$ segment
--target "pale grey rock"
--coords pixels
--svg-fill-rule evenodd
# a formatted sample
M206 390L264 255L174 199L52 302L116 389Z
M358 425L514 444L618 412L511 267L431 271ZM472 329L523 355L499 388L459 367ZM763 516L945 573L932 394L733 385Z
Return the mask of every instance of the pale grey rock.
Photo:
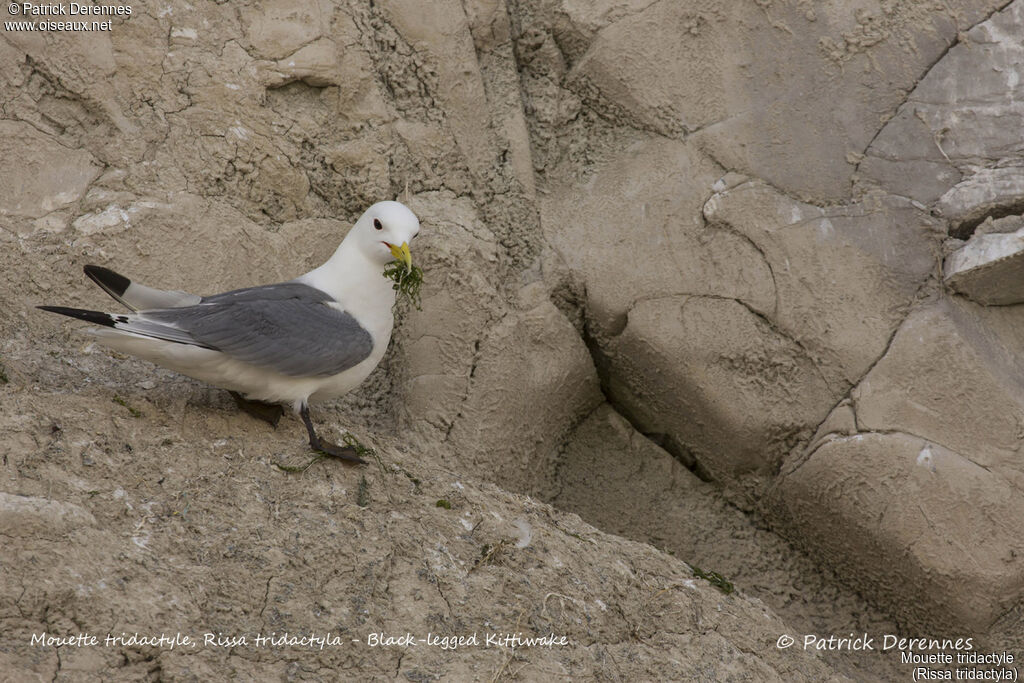
M722 37L709 22L713 18L675 3L655 2L614 21L597 33L589 49L568 74L570 87L585 93L595 89L594 96L607 101L639 126L673 137L692 132L725 115L725 96L721 80L702 78L709 68L715 68Z
M1008 305L1024 302L1024 227L1014 232L1004 233L976 234L962 247L946 258L944 268L944 282L954 290L983 305Z
M614 401L646 433L662 434L674 455L696 461L713 478L731 485L750 478L750 492L794 446L809 439L832 408L884 352L891 335L934 270L942 233L940 223L901 197L874 197L853 205L823 208L791 199L763 182L749 181L735 174L708 178L708 189L720 188L703 205L703 222L689 225L668 217L697 203L696 191L676 191L675 179L688 168L701 169L701 157L684 143L638 143L620 152L585 179L591 202L579 203L580 180L544 201L544 229L569 268L586 283L587 332L599 358L599 369ZM660 172L641 175L639 165L655 163Z
M279 86L296 80L301 81L313 87L321 88L329 86L346 86L344 69L342 63L347 55L341 53L334 41L326 38L322 38L305 45L289 56L276 62L276 68L279 78L276 83L271 80L270 85Z
M861 179L929 205L942 197L943 210L955 221L983 218L985 206L1019 186L1018 171L991 168L1012 163L1020 166L1021 151L1017 132L1024 123L1024 48L1019 39L1024 22L1024 4L1016 0L967 33L923 78L899 110L874 139L859 169ZM987 187L994 180L997 187Z
M1013 215L995 219L991 216L986 217L984 221L975 228L974 235L980 235L1002 233L1011 233L1015 232L1024 226L1024 215L1011 216ZM951 244L954 239L948 240ZM964 242L962 239L958 242Z
M401 36L417 51L429 54L437 75L437 95L447 114L447 122L456 143L469 164L470 170L480 178L487 177L498 154L497 143L491 129L490 104L463 6L458 0L442 0L430 3L423 3L416 0L393 0L383 5L387 16Z
M575 426L604 401L591 357L573 327L548 299L544 285L535 282L519 292L517 306L491 328L481 341L458 417L445 441L458 452L467 472L476 471L514 490L528 490L547 475L560 446Z
M973 228L987 216L992 215L1003 216L1012 211L1017 213L1024 212L1024 166L1007 166L991 169L981 169L966 177L943 194L935 204L935 210L938 214L951 222L951 233L960 236L967 236Z
M566 86L607 117L627 125L675 138L695 132L695 139L725 167L763 178L795 196L827 201L844 199L860 156L878 131L881 116L892 115L924 71L956 40L958 27L982 20L998 3L958 2L940 5L868 3L855 9L842 2L819 3L815 8L799 2L752 6L744 3L712 2L696 5L662 2L599 2L564 0L554 5L552 16L556 36L572 62Z
M954 166L944 160L918 160L896 157L892 159L874 155L878 151L873 147L857 167L859 180L878 185L887 191L902 196L910 197L926 205L930 205L936 201L963 177L962 173ZM907 122L898 122L890 125L900 126ZM910 128L915 128L917 124L908 124Z

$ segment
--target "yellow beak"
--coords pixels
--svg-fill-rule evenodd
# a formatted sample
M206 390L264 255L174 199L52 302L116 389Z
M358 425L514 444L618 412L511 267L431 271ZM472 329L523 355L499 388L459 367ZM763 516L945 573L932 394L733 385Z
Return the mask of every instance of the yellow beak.
M411 270L412 266L412 258L407 241L403 243L400 247L395 245L390 245L390 250L395 259L403 262L408 270Z

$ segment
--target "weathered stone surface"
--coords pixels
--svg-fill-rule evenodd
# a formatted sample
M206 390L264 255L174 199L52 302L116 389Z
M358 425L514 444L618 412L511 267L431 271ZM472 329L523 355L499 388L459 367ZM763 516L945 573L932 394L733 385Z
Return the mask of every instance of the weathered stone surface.
M333 3L316 0L270 0L255 7L243 4L240 12L246 37L260 57L271 59L281 59L312 43L330 30Z
M201 295L236 287L251 286L270 280L279 281L293 278L322 262L324 253L331 253L349 228L341 220L309 219L285 223L275 232L265 231L243 214L222 200L205 198L184 192L158 197L138 197L131 194L98 190L90 192L82 202L80 216L71 223L80 252L139 281L166 289L190 290L202 287ZM202 254L202 258L185 259L173 268L168 268L165 256L170 253ZM239 277L236 264L246 261L260 263L258 270ZM278 255L272 260L266 257L271 254ZM112 259L110 253L119 255Z
M500 256L492 237L481 224L471 202L446 194L417 196L411 205L425 225L434 225L432 230L423 232L416 245L418 262L425 272L423 311L410 310L402 332L405 336L394 371L394 385L402 397L399 414L404 428L435 436L449 433L453 428L470 388L473 365L479 357L478 345L494 323L507 309L496 287L476 268L466 268L461 264L478 264L488 269L498 269Z
M915 435L948 448L1024 490L1024 462L1020 457L1020 442L1024 413L1024 317L1014 310L985 309L966 301L945 300L911 314L898 331L889 350L852 393L860 431L899 432Z
M975 234L966 244L946 258L944 268L945 283L954 290L983 305L1008 305L1024 302L1024 227L1014 232L1004 233Z
M1024 215L1009 215L998 218L994 218L990 215L985 218L974 230L974 235L981 235L1003 233L1012 233L1017 231L1024 227ZM947 245L955 244L956 238L951 238L951 240L947 240Z
M44 134L24 122L0 121L0 177L4 178L0 186L0 216L38 218L68 205L80 199L90 184L100 173L100 168L91 154L79 149L68 149L52 137Z
M1018 530L1024 525L1024 492L994 471L927 438L901 432L869 433L835 437L820 446L805 463L782 479L773 499L778 515L786 521L793 539L848 577L851 584L866 595L895 606L904 624L952 634L983 631L1024 594L1024 543Z
M547 478L537 480L531 493L564 509L574 512L591 523L629 537L651 543L662 549L671 548L681 556L695 562L695 539L702 535L702 529L687 522L701 502L715 506L705 495L712 488L686 469L668 453L640 434L608 404L603 403L577 425L564 450L552 459ZM657 507L662 514L652 516L642 507L627 504L639 491L660 501Z
M1024 22L1024 4L1012 1L990 19L972 28L921 80L891 121L877 134L858 170L862 179L929 205L943 196L942 207L953 220L980 219L984 214L984 205L1002 199L1020 185L1019 170L991 168L998 165L1020 165L1021 151L1016 132L1024 121L1024 76L1021 72L1024 48L1019 39Z
M582 91L595 90L594 96L607 101L626 117L634 120L638 127L648 128L666 136L676 137L703 127L725 115L725 95L721 80L702 78L716 63L722 54L720 43L724 37L709 24L710 16L675 3L657 2L640 7L611 22L596 35L586 54L575 64L569 75L569 87Z
M436 226L433 233L421 239L427 280L423 311L410 311L395 374L403 406L401 413L404 423L427 439L442 438L446 447L459 453L466 471L497 478L513 490L528 490L543 473L569 430L602 400L593 363L582 340L562 313L549 301L546 288L538 281L523 285L510 300L485 274L500 267L500 251L468 200L441 194L418 196L410 204L422 219Z
M322 38L304 46L291 55L277 62L276 67L281 76L277 83L271 83L277 87L297 80L317 88L332 86L345 86L343 61L347 55L341 53L334 41Z
M529 151L525 147L525 123L518 109L518 101L500 123L492 122L492 111L497 108L494 99L500 98L500 88L495 88L488 92L463 4L457 0L423 3L416 0L389 0L382 4L387 17L415 51L428 53L435 72L437 96L446 113L446 122L472 173L482 180L491 175L502 149L511 148L516 176L522 186L532 193L533 179L530 172Z
M873 197L852 205L822 208L794 200L756 180L713 195L703 210L710 226L740 234L756 246L771 273L776 299L764 315L785 334L800 342L833 389L844 391L859 380L884 351L894 329L904 317L919 290L934 271L942 233L941 224L900 197Z
M903 199L883 197L844 207L821 208L788 198L767 185L733 176L714 183L716 191L703 207L706 225L691 227L663 223L652 210L653 227L624 231L617 213L593 214L571 223L567 210L545 213L556 246L587 284L589 333L601 357L600 369L613 399L634 418L642 432L666 435L669 450L685 458L695 458L717 481L732 482L753 473L767 477L793 446L808 439L831 409L884 352L893 333L935 267L941 233L935 221ZM596 179L610 184L599 196L625 197L631 189L653 193L667 186L654 181L648 190L620 165L609 164ZM571 245L586 242L610 247L578 253ZM675 234L680 249L657 248Z
M529 490L548 468L554 456L572 428L603 400L594 366L585 346L569 322L548 300L542 283L526 286L520 294L518 305L493 327L482 340L470 372L469 388L447 441L470 468L504 483L513 490Z
M772 275L755 249L739 235L705 229L700 211L707 194L719 175L716 166L689 144L646 137L620 149L584 179L568 178L557 185L555 191L542 199L542 222L545 235L573 273L586 283L586 304L593 335L602 337L618 333L625 323L625 316L635 302L645 298L685 294L719 296L741 299L757 311L770 312L774 299Z
M788 459L770 499L771 512L795 542L822 554L824 560L848 577L851 584L878 603L893 605L893 612L903 623L953 632L965 627L984 632L1024 594L1024 570L1015 530L1024 511L1024 471L1019 454L1021 427L1024 423L1024 347L1024 318L1016 308L983 308L966 301L945 298L912 313L900 327L886 353L852 392L852 405L843 401L821 426L805 453Z
M795 615L790 625L799 632L828 633L858 631L872 633L898 632L896 625L879 617L855 591L830 584L826 577L808 569L816 560L792 554L790 544L726 501L715 484L702 481L668 453L638 432L612 407L604 403L579 423L561 451L551 459L547 478L528 491L530 495L550 502L560 509L575 512L587 522L638 541L651 544L703 570L716 572L743 592L754 590L765 605ZM832 652L827 662L855 680L888 680L897 674L884 657L865 657L863 652ZM655 515L642 501L654 501Z
M90 527L96 525L96 520L88 511L77 505L31 496L23 496L0 492L0 536L7 538L26 537L55 539L79 527Z
M968 234L970 230L989 214L1006 215L1012 207L1024 212L1024 167L1011 166L992 169L981 169L955 185L939 198L935 205L936 213L952 222L952 233Z
M943 5L867 3L855 9L838 0L811 6L801 3L778 3L762 7L743 3L711 2L696 6L678 3L584 2L566 0L556 4L556 34L574 62L567 86L608 115L633 126L675 137L697 130L700 143L725 166L761 177L797 196L838 201L845 196L859 156L872 140L883 115L896 109L922 74L956 39L958 26L979 22L1000 3L957 2Z
M682 458L695 458L701 469L726 485L741 483L755 493L794 445L809 438L839 397L831 389L801 346L778 333L758 315L735 300L695 296L670 296L638 302L630 312L625 330L608 344L606 379L609 395L644 433L663 435L665 447Z
M758 603L737 593L727 596L695 577L684 563L649 546L602 533L573 515L451 471L452 463L441 450L410 450L405 438L372 439L386 468L313 467L300 477L281 472L271 463L292 460L302 427L285 421L277 431L215 406L182 410L162 391L126 399L146 410L145 419L133 418L104 391L89 387L68 395L29 391L5 395L5 411L30 417L19 424L5 423L4 440L39 440L40 448L5 452L10 464L0 471L4 488L26 490L33 520L47 518L45 528L30 524L25 536L4 534L0 565L0 608L7 640L0 662L8 679L139 679L157 667L168 678L218 678L225 672L249 678L287 677L297 666L347 678L435 675L463 680L492 677L513 651L483 646L486 634L565 635L567 646L516 648L517 665L566 678L594 678L609 670L602 657L615 657L615 670L632 679L656 679L673 670L681 676L813 681L840 677L811 653L779 651L772 643L791 627ZM371 647L370 633L437 635L443 621L453 636L478 634L480 646ZM199 642L196 647L153 648L140 660L138 647L102 644L106 635L158 635L169 626ZM287 633L336 637L326 647L255 646L255 634ZM86 632L99 637L101 645L59 648L30 645L33 633L65 636ZM249 638L231 648L206 644L204 634ZM0 522L8 520L9 500L24 497L0 493ZM57 509L59 518L76 522L59 529L48 518Z

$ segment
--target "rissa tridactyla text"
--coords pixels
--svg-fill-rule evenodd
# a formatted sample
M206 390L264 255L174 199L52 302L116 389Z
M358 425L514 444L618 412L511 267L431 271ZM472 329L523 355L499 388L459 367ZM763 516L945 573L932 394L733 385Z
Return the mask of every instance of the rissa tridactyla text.
M354 225L330 259L321 266L289 282L242 289L206 297L146 287L103 267L85 266L86 275L133 312L118 314L51 306L39 308L102 325L90 330L106 345L230 391L243 406L256 412L254 402L291 405L306 426L311 447L316 451L361 463L351 447L341 447L318 438L309 415L309 402L339 397L357 387L381 361L390 340L394 321L392 310L396 294L392 282L383 275L386 263L397 258L411 268L409 244L419 231L419 219L400 202L386 201L372 205Z

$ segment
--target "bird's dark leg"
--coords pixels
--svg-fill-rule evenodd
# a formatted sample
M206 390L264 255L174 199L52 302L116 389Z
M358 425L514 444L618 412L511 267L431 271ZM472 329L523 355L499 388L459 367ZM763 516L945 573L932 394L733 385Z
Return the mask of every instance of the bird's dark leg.
M250 415L266 422L276 428L277 425L284 411L281 405L246 399L238 393L233 391L229 391L239 408Z
M343 447L321 440L316 433L309 414L309 410L307 405L303 403L300 409L300 416L306 428L309 435L309 443L312 450L350 462L360 464L366 464L366 461L360 458L356 454L356 449L350 446Z

